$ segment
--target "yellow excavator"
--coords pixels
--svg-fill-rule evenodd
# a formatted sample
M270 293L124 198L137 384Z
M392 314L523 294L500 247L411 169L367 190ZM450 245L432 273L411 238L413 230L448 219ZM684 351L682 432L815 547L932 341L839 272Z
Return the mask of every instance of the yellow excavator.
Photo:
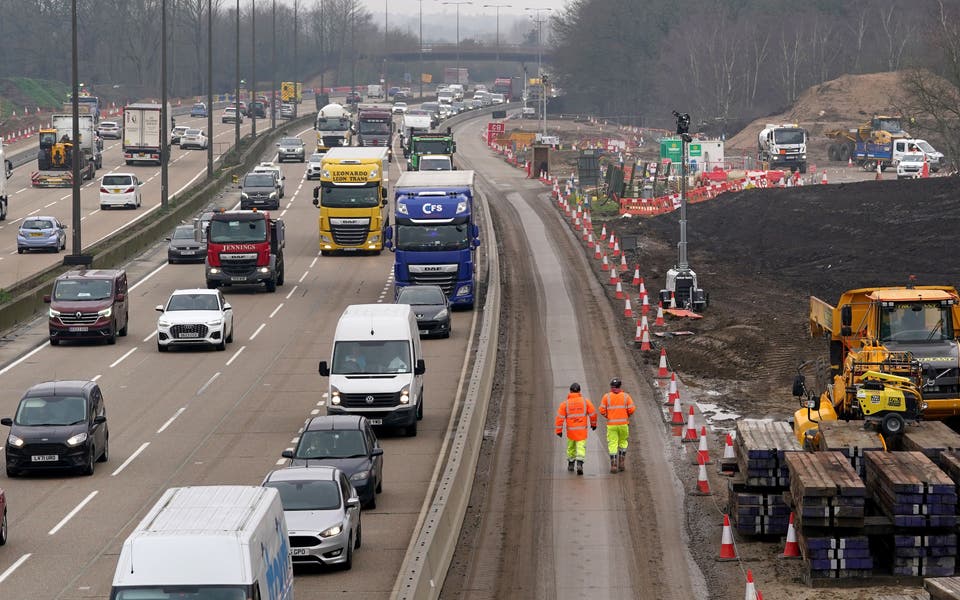
M39 136L38 166L41 171L52 170L69 170L72 165L73 144L68 135L64 135L61 139L57 139L58 133L56 129L40 129Z
M864 288L844 292L836 308L815 297L810 297L810 330L812 335L829 339L830 356L829 381L818 398L808 391L802 373L798 372L793 391L803 405L794 415L794 432L805 447L817 447L818 422L836 420L864 420L866 425L876 425L887 439L902 434L907 421L926 419L941 420L960 415L960 355L957 338L960 333L960 296L955 288L948 286L917 286L912 279L907 286Z
M831 161L840 161L845 162L852 157L857 162L856 152L857 144L880 145L890 144L894 139L903 139L912 137L902 127L903 118L899 115L875 115L871 120L863 123L855 128L830 130L823 134L832 140L828 147L828 156Z

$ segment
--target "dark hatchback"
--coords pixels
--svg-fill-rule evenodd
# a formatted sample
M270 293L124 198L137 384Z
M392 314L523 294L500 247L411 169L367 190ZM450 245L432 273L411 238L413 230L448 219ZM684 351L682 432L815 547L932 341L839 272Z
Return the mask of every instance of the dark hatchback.
M103 397L99 387L94 381L56 381L37 384L27 390L21 399L14 418L0 418L0 423L11 428L5 446L7 477L14 477L26 471L46 471L58 469L77 469L86 475L93 475L96 462L106 462L109 456L109 436Z
M396 304L410 304L415 316L421 337L437 335L446 338L450 336L452 330L449 300L440 287L433 285L414 285L400 288L395 301Z
M168 262L172 264L180 262L204 262L206 257L206 243L198 240L199 230L193 225L181 225L176 227L172 236L167 238L168 244Z
M303 432L295 449L284 451L281 456L292 459L291 466L334 466L344 472L357 492L364 508L376 509L376 495L382 491L383 462L383 451L367 418L357 415L329 415L312 418Z

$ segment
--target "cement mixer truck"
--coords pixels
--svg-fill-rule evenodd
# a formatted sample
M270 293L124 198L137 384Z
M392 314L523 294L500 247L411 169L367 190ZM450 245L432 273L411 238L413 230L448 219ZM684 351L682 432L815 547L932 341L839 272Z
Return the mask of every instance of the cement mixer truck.
M770 169L789 169L793 172L807 173L807 131L796 124L768 124L760 132L758 138L758 159L762 162L767 162Z

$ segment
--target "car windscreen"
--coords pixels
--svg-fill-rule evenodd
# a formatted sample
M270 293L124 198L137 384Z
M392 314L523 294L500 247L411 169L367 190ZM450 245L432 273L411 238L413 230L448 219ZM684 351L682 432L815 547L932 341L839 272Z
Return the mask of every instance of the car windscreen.
M802 144L805 140L805 132L800 129L779 129L774 131L775 142L779 144Z
M271 174L262 173L260 174L249 174L244 177L243 183L243 187L248 188L271 188L276 186L276 178Z
M79 424L86 421L86 402L82 396L57 396L41 397L37 396L22 399L16 413L14 421L17 425L28 426L58 426Z
M118 126L116 122L113 122L105 121L100 124L101 128L106 129L110 129L117 128Z
M303 146L302 140L298 138L282 138L279 144L283 147L299 147Z
M250 597L245 586L201 585L181 586L127 587L114 589L111 595L111 600L245 600Z
M284 511L312 510L333 510L341 508L341 500L340 487L335 481L329 480L321 481L272 481L264 483L264 487L271 487L278 490Z
M295 457L301 459L323 459L330 458L335 459L354 458L366 456L367 452L364 433L357 429L352 430L328 430L306 431L301 435L301 440L297 447Z
M105 175L102 180L102 185L107 186L127 186L132 185L132 177L124 175Z
M176 228L172 237L174 239L187 239L191 240L195 239L194 233L195 231L193 226L182 226Z
M311 155L308 162L313 163L322 163L324 156L325 155L316 153Z
M953 323L950 306L941 306L939 302L899 302L890 307L883 308L880 313L880 337L881 341L902 342L939 342L954 339Z
M379 206L380 202L379 189L379 183L368 186L322 186L320 199L322 206L329 208L369 208Z
M413 286L401 288L396 300L397 304L424 305L442 305L445 301L445 297L442 290L439 288Z
M440 224L436 225L418 224L405 225L401 224L397 226L397 250L452 250L465 249L470 247L468 236L470 224L462 223L460 224Z
M345 375L358 374L372 375L383 374L411 373L410 344L407 340L365 341L339 341L335 343L332 364L332 373Z
M226 243L261 242L266 241L266 225L264 219L245 220L233 219L216 219L211 221L209 229L209 240L213 243Z
M26 219L21 226L21 229L26 230L37 230L52 229L54 225L53 221L46 219Z
M933 153L937 151L927 142L923 140L917 142L917 146L926 153Z
M206 311L218 311L220 307L217 297L213 294L174 294L170 298L166 307L165 311L191 311L195 310Z
M105 279L68 279L56 282L53 295L54 300L73 301L101 300L110 298L112 290L112 281Z

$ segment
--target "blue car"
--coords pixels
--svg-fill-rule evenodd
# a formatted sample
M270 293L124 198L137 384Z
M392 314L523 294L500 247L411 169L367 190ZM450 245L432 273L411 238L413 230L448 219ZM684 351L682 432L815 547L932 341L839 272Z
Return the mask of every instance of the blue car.
M191 107L190 117L196 117L203 118L207 117L207 108L205 103L196 103Z
M66 240L65 227L56 217L48 216L34 216L24 220L17 233L17 251L21 254L28 250L37 249L51 250L57 252L66 248Z

